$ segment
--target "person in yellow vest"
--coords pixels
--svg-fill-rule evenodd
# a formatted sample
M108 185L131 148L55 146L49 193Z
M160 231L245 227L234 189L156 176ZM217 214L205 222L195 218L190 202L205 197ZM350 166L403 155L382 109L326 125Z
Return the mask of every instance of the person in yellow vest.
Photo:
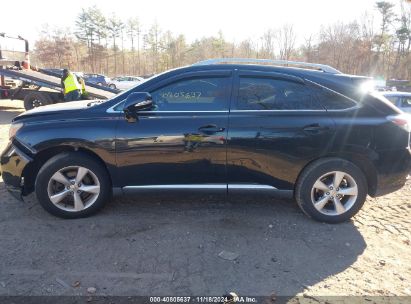
M75 75L67 69L63 69L63 75L61 79L61 84L63 91L65 101L73 101L80 100L81 96L81 86L78 80L76 75Z

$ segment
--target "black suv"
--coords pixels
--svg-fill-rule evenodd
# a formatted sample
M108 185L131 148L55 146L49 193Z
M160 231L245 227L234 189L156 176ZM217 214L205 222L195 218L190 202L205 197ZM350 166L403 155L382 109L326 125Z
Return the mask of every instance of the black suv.
M329 66L297 62L235 59L215 59L160 74L107 101L82 101L38 107L15 118L10 129L10 143L1 156L2 175L7 188L18 197L34 191L43 207L52 214L66 218L86 217L99 210L113 193L168 190L199 190L228 192L257 190L286 192L293 195L303 211L316 220L335 223L349 219L362 207L367 195L376 196L394 191L402 187L411 168L410 139L410 119L382 96L363 91L368 78L342 74ZM296 66L290 67L279 66L284 64Z

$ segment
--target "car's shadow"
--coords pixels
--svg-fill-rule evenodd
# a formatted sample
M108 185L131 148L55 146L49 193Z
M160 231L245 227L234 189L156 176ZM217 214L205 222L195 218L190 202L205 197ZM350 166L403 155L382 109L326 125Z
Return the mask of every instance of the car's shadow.
M36 240L36 264L36 268L52 273L58 272L61 279L69 281L75 280L78 273L82 273L81 280L111 295L221 295L228 291L234 291L241 295L268 296L273 293L277 295L292 296L303 291L306 287L319 283L327 277L340 273L352 265L367 247L362 236L351 222L335 225L322 224L306 218L291 199L280 199L269 196L252 194L231 196L227 201L225 196L190 194L169 194L153 195L145 194L136 196L116 198L98 214L90 218L75 220L62 220L49 215L29 197L27 205L0 204L0 217L7 216L7 221L3 218L0 222L9 237L3 243L1 251L13 246ZM4 266L14 262L7 259L19 260L19 267L31 268L29 252L21 251L12 257L2 252ZM55 256L56 251L64 255L59 258ZM64 294L73 294L73 290L66 290ZM8 240L13 240L13 244L7 244ZM29 230L23 228L30 224ZM7 225L11 221L14 225Z

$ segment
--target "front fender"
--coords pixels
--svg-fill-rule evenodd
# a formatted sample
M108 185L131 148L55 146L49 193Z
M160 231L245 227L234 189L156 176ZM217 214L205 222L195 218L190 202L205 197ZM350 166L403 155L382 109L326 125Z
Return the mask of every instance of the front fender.
M42 154L45 150L68 147L73 150L82 149L90 151L99 157L109 166L116 166L115 155L115 137L117 122L117 117L108 117L97 115L87 118L53 120L49 120L42 122L36 121L27 123L24 127L20 129L16 136L17 140L28 149L32 151L35 159L37 154Z

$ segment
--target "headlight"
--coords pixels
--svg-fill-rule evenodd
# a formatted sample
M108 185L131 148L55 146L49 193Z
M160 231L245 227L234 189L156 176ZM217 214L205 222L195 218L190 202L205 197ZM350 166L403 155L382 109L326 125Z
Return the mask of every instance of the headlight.
M23 127L23 123L15 123L11 124L9 131L9 139L10 139L15 136L18 130L22 127Z

